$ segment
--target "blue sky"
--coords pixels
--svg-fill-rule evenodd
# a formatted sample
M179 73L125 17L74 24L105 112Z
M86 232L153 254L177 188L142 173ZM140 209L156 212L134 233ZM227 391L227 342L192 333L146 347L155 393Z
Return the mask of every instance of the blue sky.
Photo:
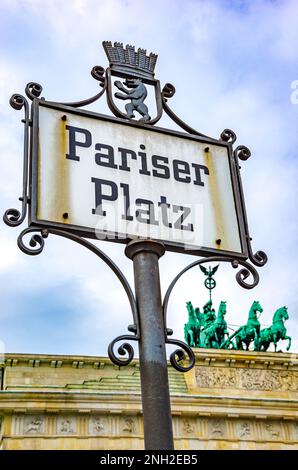
M217 276L218 286L215 298L216 309L220 299L227 300L227 321L232 324L245 324L252 300L259 300L264 308L261 323L269 325L275 309L286 304L289 309L288 333L295 339L292 350L298 350L297 291L297 199L298 105L291 102L291 83L298 78L298 5L296 1L195 1L75 0L64 2L53 0L1 0L0 7L0 148L1 162L0 185L0 211L16 206L21 192L22 138L21 114L11 109L8 104L11 93L22 92L27 82L36 81L44 86L43 96L50 100L63 101L87 98L97 91L97 84L88 73L94 65L108 66L101 44L103 40L121 41L159 54L156 73L162 84L172 82L178 91L170 104L177 114L198 130L217 138L225 127L233 129L238 136L237 143L249 146L253 157L242 164L242 175L254 250L265 249L269 258L268 265L259 269L260 285L252 291L245 291L236 284L232 267L221 265ZM30 258L17 250L16 241L20 228L12 229L1 223L0 230L0 340L5 350L11 352L78 354L106 354L108 344L117 334L124 334L131 319L128 303L117 280L94 255L66 240L49 237L42 255ZM207 299L200 271L192 271L177 286L170 305L168 323L177 338L183 339L183 325L186 320L185 301L192 300L195 305L202 305ZM195 258L189 256L168 253L160 260L163 293L177 271ZM122 245L97 242L110 255L133 283L131 262L125 258ZM90 108L96 111L108 113L105 103L96 103ZM166 119L162 125L171 126Z

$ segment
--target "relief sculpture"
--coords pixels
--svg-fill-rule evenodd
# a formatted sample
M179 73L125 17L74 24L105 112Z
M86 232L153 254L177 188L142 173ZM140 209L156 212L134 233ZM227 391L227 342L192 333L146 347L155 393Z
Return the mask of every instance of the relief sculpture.
M43 419L41 416L37 416L35 417L27 417L25 424L24 430L25 434L41 434L43 431Z
M298 374L294 370L293 372L282 370L245 369L243 368L228 368L207 367L203 366L196 368L196 381L198 387L207 388L236 388L250 390L273 391L298 391Z

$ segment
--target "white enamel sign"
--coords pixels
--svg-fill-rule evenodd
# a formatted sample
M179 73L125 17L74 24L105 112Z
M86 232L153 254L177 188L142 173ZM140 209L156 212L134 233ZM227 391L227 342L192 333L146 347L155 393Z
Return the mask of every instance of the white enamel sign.
M138 237L162 240L169 249L202 253L223 252L242 253L238 210L235 198L235 178L227 144L209 141L163 129L138 126L87 112L76 112L70 109L39 103L38 108L38 118L35 124L36 145L33 154L34 177L33 182L33 204L32 219L33 223L61 226L65 229L78 231L86 236L121 241Z

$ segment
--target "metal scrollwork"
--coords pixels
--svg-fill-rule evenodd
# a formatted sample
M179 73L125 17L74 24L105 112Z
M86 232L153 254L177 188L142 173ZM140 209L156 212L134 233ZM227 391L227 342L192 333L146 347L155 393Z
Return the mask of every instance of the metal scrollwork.
M21 110L23 106L25 106L27 101L25 97L19 94L13 94L10 99L9 102L10 105L16 110Z
M246 146L242 145L241 145L236 147L235 151L234 151L237 156L237 158L243 161L245 161L249 158L251 157L251 153L249 149Z
M60 102L56 104L58 104L77 108L80 107L86 106L96 101L104 94L106 90L106 86L105 69L100 66L94 66L91 71L92 77L99 82L99 84L103 89L99 92L90 98L84 100L72 102ZM43 88L39 83L34 82L30 82L26 85L25 92L28 98L33 101L34 99L39 98L42 92ZM50 101L48 103L56 103Z
M238 284L242 287L247 289L251 289L255 287L259 282L259 277L258 273L254 267L248 263L246 262L240 262L243 266L243 268L238 271L236 275L236 279ZM235 260L231 263L233 268L238 268L239 264L239 262ZM249 283L245 281L251 276L253 277L253 282Z
M132 346L127 342L118 347L118 354L122 356L128 354L128 358L118 359L114 352L114 347L117 342L128 340L139 340L139 334L138 311L134 295L126 278L122 272L112 260L106 254L93 244L86 240L76 235L57 229L50 228L44 229L40 227L36 227L34 228L27 228L21 232L17 240L18 246L23 253L30 255L37 255L42 252L45 244L44 239L48 237L49 234L54 234L71 240L76 242L90 250L106 263L118 278L120 281L127 295L131 307L134 323L128 327L128 330L134 333L134 335L123 335L118 337L111 342L108 349L108 353L111 360L114 364L121 366L128 365L132 360L134 356L134 351ZM25 243L24 239L27 234L32 234L30 241Z
M268 258L265 252L261 250L259 250L255 253L253 253L250 242L248 246L249 250L249 257L250 261L254 264L259 267L262 267L267 263L268 259Z
M30 255L36 255L40 254L43 250L44 246L44 240L47 236L47 232L45 231L33 228L27 228L20 233L18 237L17 242L19 249L24 253ZM32 232L33 234L28 244L25 243L24 238L27 234L31 234ZM38 230L42 233L37 233Z
M170 83L166 83L163 88L162 92L162 96L165 100L165 102L167 98L172 98L174 95L176 91L175 86Z
M101 66L97 66L99 65L92 67L91 73L92 77L96 80L100 82L100 86L102 86L103 88L105 81L105 69Z
M185 343L179 340L166 338L166 344L172 344L177 346L181 349L177 349L170 354L170 360L171 364L177 371L182 372L186 372L190 370L194 367L195 363L195 357L192 349ZM183 365L187 355L188 359L188 365Z
M220 137L222 141L227 142L232 144L236 141L237 137L235 133L230 129L226 129L221 133Z
M250 236L249 231L248 220L244 200L244 196L242 183L239 172L238 170L237 174L239 189L240 196L244 221L245 230L249 260L255 265L259 267L263 267L267 263L268 259L267 255L264 251L260 250L253 254L251 243L252 239ZM248 159L251 155L250 150L246 147L242 145L235 148L233 153L236 164L239 167L238 159L244 161ZM245 279L244 275L242 278Z
M115 343L129 340L132 341L139 341L139 335L132 336L134 335L123 335L116 338L109 344L108 349L108 354L110 359L115 365L122 366L127 366L133 360L134 356L134 350L131 344L125 342L119 346L117 351L120 356L128 355L128 357L121 359L117 357L114 351Z
M92 67L91 73L90 71L92 77L99 82L99 86L103 89L102 90L93 96L87 99L74 102L60 103L58 103L63 105L77 108L86 106L93 103L100 99L103 94L104 94L106 90L106 86L105 69L101 66L97 66Z
M28 184L28 163L29 141L29 106L28 102L25 97L19 94L13 94L9 102L12 107L16 110L21 110L24 106L24 113L25 117L23 121L24 123L24 132L23 155L23 186L22 197L19 199L22 203L22 208L21 213L18 209L12 208L6 210L3 216L3 220L6 225L13 227L20 225L25 219L27 212L28 194L27 196Z
M42 92L43 88L41 85L35 82L30 82L26 85L25 92L26 94L29 99L33 101L35 98L39 98Z

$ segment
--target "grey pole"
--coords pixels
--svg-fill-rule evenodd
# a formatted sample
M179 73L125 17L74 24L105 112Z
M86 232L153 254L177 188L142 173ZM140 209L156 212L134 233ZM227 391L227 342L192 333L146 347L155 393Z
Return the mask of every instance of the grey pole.
M137 240L129 243L125 250L126 256L133 260L136 298L139 313L140 335L139 347L143 416L145 450L174 450L170 400L166 353L165 348L165 328L162 307L158 260L165 252L164 245L160 242L149 240Z

